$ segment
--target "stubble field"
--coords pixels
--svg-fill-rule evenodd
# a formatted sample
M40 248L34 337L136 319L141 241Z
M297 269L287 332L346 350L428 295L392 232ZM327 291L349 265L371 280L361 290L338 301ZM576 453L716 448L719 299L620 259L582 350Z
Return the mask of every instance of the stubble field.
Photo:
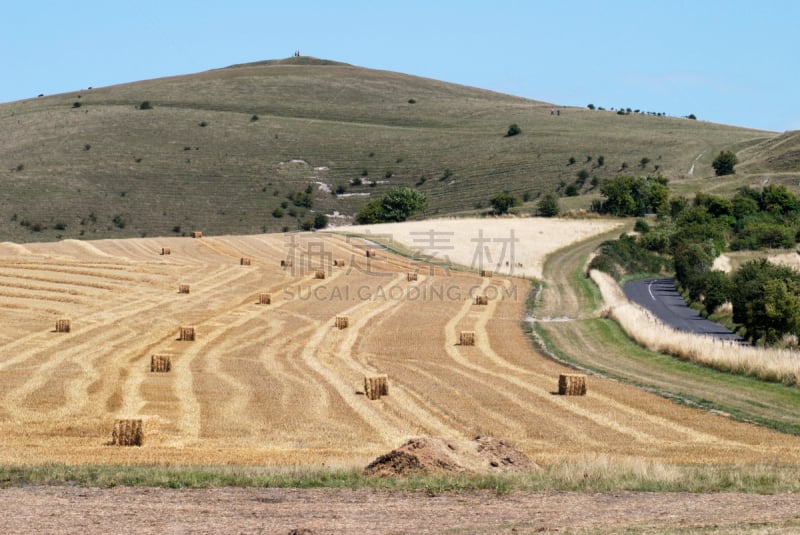
M570 370L538 354L521 328L531 284L526 280L431 268L380 250L368 259L364 241L328 234L254 236L152 239L19 245L0 243L0 306L4 319L0 334L0 463L209 464L357 467L400 445L407 438L421 436L464 438L486 433L506 440L540 464L597 457L683 463L800 462L800 440L673 403L619 383L590 376L586 397L556 396L558 375ZM110 446L114 421L121 418L144 419L145 433L142 447ZM364 396L364 376L387 374L390 394L373 401ZM150 372L151 355L169 355L171 372ZM180 326L195 326L196 341L177 340ZM459 345L460 331L474 331L476 346ZM70 333L54 332L57 319L71 319ZM348 328L335 328L335 317L349 316ZM488 295L488 305L474 305L474 295ZM259 293L271 293L271 304L258 304ZM178 294L178 284L190 284L190 294ZM564 246L580 235L563 232ZM281 269L281 260L292 258L292 266ZM408 281L407 272L418 272L417 281ZM317 270L325 271L325 279L314 278Z

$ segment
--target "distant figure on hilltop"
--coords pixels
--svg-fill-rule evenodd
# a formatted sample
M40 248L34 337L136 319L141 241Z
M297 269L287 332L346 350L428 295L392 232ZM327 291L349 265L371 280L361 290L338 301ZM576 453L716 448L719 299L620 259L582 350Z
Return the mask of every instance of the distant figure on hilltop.
M301 50L297 49L294 54L294 57L300 57L300 51Z

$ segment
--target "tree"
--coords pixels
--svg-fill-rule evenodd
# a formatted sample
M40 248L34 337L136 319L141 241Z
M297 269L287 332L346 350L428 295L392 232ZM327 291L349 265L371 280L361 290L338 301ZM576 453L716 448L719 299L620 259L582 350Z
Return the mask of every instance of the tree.
M519 126L515 123L510 125L507 132L506 137L510 137L515 136L521 133L521 130Z
M412 214L425 208L427 201L426 195L412 188L404 187L395 187L384 195L367 203L359 212L356 217L356 223L361 224L368 224L384 222L395 222L404 221Z
M669 193L666 179L661 177L645 177L619 176L603 182L599 192L607 199L601 202L593 202L592 209L597 212L620 216L644 216L647 212L657 213L665 207L668 201Z
M590 104L587 105L587 108L590 110L595 110L595 105L590 103Z
M735 173L734 167L738 162L736 155L733 151L720 151L719 155L713 160L712 165L717 176L721 176L733 174Z
M497 214L505 214L512 208L520 204L520 199L514 195L508 192L504 192L494 195L490 200L493 210Z
M543 217L556 217L560 212L558 197L553 193L546 193L539 201L537 205L537 214Z
M314 219L313 224L314 229L323 229L327 227L328 223L328 217L323 214L317 214Z
M762 258L746 262L732 276L731 300L733 307L733 320L746 326L748 338L754 341L762 340L766 343L774 343L785 334L797 334L800 330L800 275L789 267L775 265Z
M408 217L414 213L422 210L426 207L427 199L426 195L412 188L406 187L395 187L382 197L382 207L385 221L405 221Z

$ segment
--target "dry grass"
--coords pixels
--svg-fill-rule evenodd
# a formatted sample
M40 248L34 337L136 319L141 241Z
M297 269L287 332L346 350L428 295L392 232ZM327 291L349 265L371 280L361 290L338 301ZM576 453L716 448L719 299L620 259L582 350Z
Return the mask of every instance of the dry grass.
M336 228L332 230L357 233L391 244L397 242L410 250L419 258L432 258L441 262L448 262L470 267L475 270L495 274L510 274L541 279L544 259L548 254L574 243L621 226L619 221L600 219L573 220L546 218L519 218L491 219L465 218L461 219L443 219Z
M627 300L616 282L607 274L594 270L589 274L600 290L607 308L605 313L619 323L628 335L641 345L651 350L672 355L682 359L714 368L723 371L755 377L766 381L779 382L789 385L800 385L800 354L787 350L757 348L677 331L663 324L645 310Z
M527 280L498 276L486 280L471 272L440 270L409 285L406 274L421 266L387 252L368 269L360 241L323 233L306 234L157 239L10 245L0 244L0 307L4 320L0 328L0 463L189 464L228 464L361 467L414 436L471 437L480 432L505 439L540 463L566 462L590 454L643 458L664 463L800 462L800 439L682 407L619 383L593 378L589 395L567 399L553 394L555 377L572 371L536 353L520 326L530 285ZM278 267L293 241L303 250L317 245L354 265L336 272L323 282L310 280L308 266L283 271ZM110 423L121 418L160 422L156 441L148 428L142 447L108 448ZM391 395L369 403L359 395L364 378L379 374L391 377ZM41 327L61 316L80 318L82 327L68 342ZM151 373L142 355L171 355L171 373ZM195 326L199 335L192 344L176 340L175 325ZM160 246L172 247L175 262L153 262L153 256ZM255 305L255 288L273 294L269 311ZM192 280L192 296L175 296L174 289L180 280ZM459 346L460 331L475 332L475 347ZM263 269L240 269L237 259L246 255ZM351 317L347 330L332 329L336 315ZM486 307L473 306L474 295L492 295Z

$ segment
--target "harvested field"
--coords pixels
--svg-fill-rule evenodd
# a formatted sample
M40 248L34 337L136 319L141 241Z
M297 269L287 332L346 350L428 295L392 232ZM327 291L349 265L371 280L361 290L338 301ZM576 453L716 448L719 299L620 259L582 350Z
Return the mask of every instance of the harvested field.
M406 276L420 265L382 250L377 258L365 256L365 242L329 233L237 237L169 238L39 244L0 248L0 309L5 320L0 331L0 463L244 464L361 467L415 437L466 439L482 434L500 438L539 464L596 455L690 463L800 462L800 439L675 404L628 386L594 377L585 396L557 396L557 376L572 371L537 354L519 326L530 286L526 280L440 269L424 270L412 285ZM157 425L158 434L145 433L141 447L109 447L111 422L125 419ZM364 378L384 374L391 379L391 394L371 403L362 394ZM313 257L319 250L347 261L347 268L334 270L324 280L310 277L327 260ZM51 333L56 318L80 318L80 328L63 337ZM171 355L170 373L150 373L153 353ZM269 313L254 304L253 288L272 294ZM194 326L198 335L192 344L176 339L178 326ZM459 345L461 331L474 332L474 347ZM175 294L179 281L192 281L192 294ZM349 317L347 329L332 328L338 315ZM237 260L245 256L254 260L252 269L240 269ZM280 267L291 246L295 248L292 265ZM174 251L168 258L152 254L162 245ZM475 296L489 296L486 306L474 307Z
M621 222L597 219L573 220L558 220L550 218L496 219L445 219L347 227L341 227L336 230L374 236L378 241L402 244L420 257L430 257L440 260L446 260L469 267L490 277L494 274L509 274L541 278L544 259L549 253L573 243L621 226ZM374 250L368 249L366 255L374 254Z

